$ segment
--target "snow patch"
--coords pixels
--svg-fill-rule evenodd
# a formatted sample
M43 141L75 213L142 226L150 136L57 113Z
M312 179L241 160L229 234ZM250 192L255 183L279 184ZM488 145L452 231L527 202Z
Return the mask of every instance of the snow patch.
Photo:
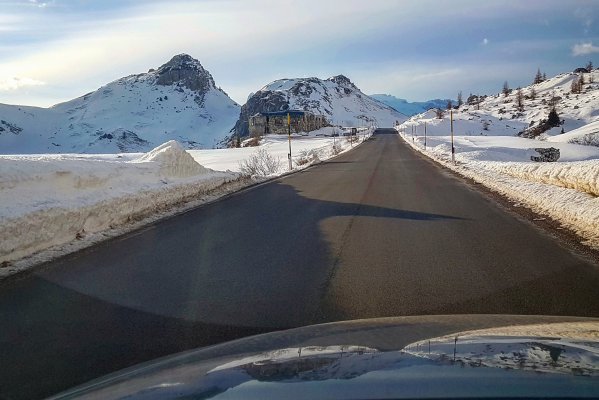
M181 144L174 140L171 140L157 147L135 160L134 162L157 162L160 166L160 173L165 176L179 178L192 176L210 172L205 168L194 160L194 158L185 150Z

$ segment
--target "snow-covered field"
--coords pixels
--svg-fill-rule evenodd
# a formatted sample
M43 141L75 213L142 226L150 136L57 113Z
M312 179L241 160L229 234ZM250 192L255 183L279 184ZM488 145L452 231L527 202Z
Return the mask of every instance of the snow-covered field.
M287 172L288 140L286 136L269 135L262 140L260 146L247 148L187 151L177 142L171 140L147 153L104 154L100 155L72 154L0 155L0 262L4 264L0 271L0 277L6 276L44 260L82 248L108 237L118 235L164 216L218 197L264 178L243 176L240 172L240 163L247 159L259 149L266 149L270 155L280 160L280 169L269 176L276 176ZM292 152L295 170L334 156L338 152L349 150L352 146L345 137L329 137L334 128L325 128L305 136L292 136ZM373 131L360 131L361 141ZM333 152L333 143L338 148Z
M451 136L427 136L425 149L423 136L413 136L409 133L401 135L405 141L418 150L449 168L511 198L516 203L527 206L537 212L559 221L582 236L589 245L599 247L599 186L599 147L556 142L550 143L536 140L510 136L478 136L458 135L454 137L455 156L456 164L451 163ZM539 163L530 161L530 155L539 155L533 148L554 147L560 149L561 157L558 162L548 163Z

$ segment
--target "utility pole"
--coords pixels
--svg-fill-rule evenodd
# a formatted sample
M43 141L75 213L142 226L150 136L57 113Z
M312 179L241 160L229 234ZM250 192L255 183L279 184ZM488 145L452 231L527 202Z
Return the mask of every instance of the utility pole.
M332 133L333 139L333 151L335 151L336 147L336 139L337 131L336 124L337 123L333 122L333 135Z
M425 120L424 125L424 145L426 151L427 143L427 124Z
M455 166L455 154L454 139L453 120L453 110L450 110L450 114L451 132L451 145L452 161Z
M291 145L291 140L290 121L290 114L289 111L287 117L288 121L288 135L289 151L288 155L289 165L289 171L292 171Z

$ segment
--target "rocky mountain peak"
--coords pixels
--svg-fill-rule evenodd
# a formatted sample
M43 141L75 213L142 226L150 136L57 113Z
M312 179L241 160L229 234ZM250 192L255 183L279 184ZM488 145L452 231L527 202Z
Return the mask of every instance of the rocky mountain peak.
M323 116L330 122L350 126L358 126L366 121L371 122L376 122L384 126L392 126L396 121L405 120L404 116L388 106L365 95L345 75L338 75L324 80L314 77L307 78L279 79L268 84L248 98L246 104L241 107L240 116L234 128L234 134L240 137L245 137L249 135L249 121L251 116L260 112L282 111L288 109L309 111L314 114Z
M172 85L179 85L194 91L204 93L216 86L210 73L203 68L199 61L186 54L180 54L174 56L171 60L161 66L154 72L157 78L156 84L165 86Z
M357 89L355 85L353 84L349 78L343 75L337 75L327 79L327 80L331 81L339 85L352 87Z

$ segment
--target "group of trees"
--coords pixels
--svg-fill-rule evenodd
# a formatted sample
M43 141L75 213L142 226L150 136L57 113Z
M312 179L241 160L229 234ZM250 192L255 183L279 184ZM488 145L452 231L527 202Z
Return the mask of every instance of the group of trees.
M593 83L593 74L592 76L593 66L592 61L589 61L585 68L578 68L575 72L581 71L579 75L572 80L571 87L571 94L578 94L582 92L585 81L584 77L585 75L584 70L588 75L588 83Z
M546 80L547 80L546 75L545 73L541 73L540 68L538 68L538 70L533 80L533 84L537 84L541 83Z
M537 97L537 89L532 85L526 96L523 91L519 86L516 90L515 99L515 106L521 113L524 109L524 103L525 99L535 100ZM548 103L549 109L549 114L545 124L550 127L560 126L561 122L556 109L556 105L552 98ZM572 81L571 93L581 93L584 82L584 74L581 75ZM476 105L480 110L480 102L487 96L482 96L470 94L466 101L467 105ZM538 68L533 80L533 85L541 83L547 80L547 75ZM507 81L504 82L501 93L505 97L509 96L512 92ZM585 69L589 72L589 83L593 83L593 78L591 73L593 69L593 65L590 60ZM457 104L455 108L459 108L464 104L462 91L458 91ZM443 118L444 114L443 110L437 108L436 113L437 118ZM453 103L450 99L447 104L447 110L454 108Z
M571 84L571 93L574 94L578 94L582 92L584 81L583 74L579 76L574 78Z

